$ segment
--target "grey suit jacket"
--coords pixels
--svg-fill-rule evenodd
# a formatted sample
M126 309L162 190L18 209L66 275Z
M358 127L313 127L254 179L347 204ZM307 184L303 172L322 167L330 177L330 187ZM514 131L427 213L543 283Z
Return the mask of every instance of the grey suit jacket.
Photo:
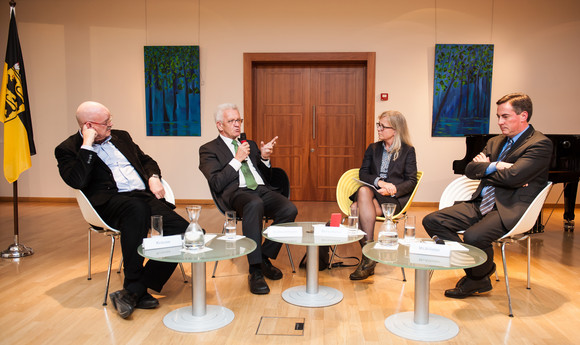
M480 179L481 181L471 200L475 200L480 194L484 186L489 185L495 186L496 205L501 219L504 225L508 229L512 228L521 217L535 197L547 184L550 160L552 155L552 141L530 125L529 127L514 144L502 161L513 164L510 168L497 171L486 176L485 171L490 163L484 162L471 162L466 166L465 175L472 179ZM491 162L497 161L500 153L507 140L506 135L499 135L490 139L482 152L489 156Z

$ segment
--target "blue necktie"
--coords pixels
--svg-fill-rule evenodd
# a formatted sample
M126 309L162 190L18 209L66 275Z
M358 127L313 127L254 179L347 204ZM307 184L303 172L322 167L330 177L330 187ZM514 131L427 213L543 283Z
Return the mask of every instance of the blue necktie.
M480 205L480 211L483 216L492 210L495 203L495 186L485 186L483 193L482 201ZM502 161L505 157L513 144L513 139L509 138L504 149L501 153L498 159L498 162Z
M244 160L241 167L242 173L246 182L247 189L248 188L254 190L256 189L258 185L253 175L247 162ZM237 153L238 147L238 142L235 140L233 140L232 143L234 146L236 154Z

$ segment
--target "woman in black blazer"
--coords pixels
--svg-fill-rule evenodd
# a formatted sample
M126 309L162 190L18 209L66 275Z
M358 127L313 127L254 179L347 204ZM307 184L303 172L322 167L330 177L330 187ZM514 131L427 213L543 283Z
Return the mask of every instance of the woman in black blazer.
M360 241L361 247L374 239L375 216L383 216L381 204L386 203L393 203L397 205L395 213L399 212L408 200L417 182L417 169L415 149L411 146L410 137L405 117L399 111L385 111L379 117L379 121L376 125L378 133L379 141L370 145L366 150L359 173L359 178L363 181L373 185L376 189L363 185L350 197L354 202L351 207L359 209L359 228L365 232L366 236ZM373 275L376 262L369 259L363 255L360 263L356 270L350 275L350 280L361 280Z

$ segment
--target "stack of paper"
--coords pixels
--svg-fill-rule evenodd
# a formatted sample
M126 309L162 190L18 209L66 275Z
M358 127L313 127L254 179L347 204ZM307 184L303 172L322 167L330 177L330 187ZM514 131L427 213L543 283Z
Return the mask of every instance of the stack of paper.
M264 230L264 233L266 233L268 237L302 237L302 233L303 233L302 227L293 227L279 226L275 226L273 225Z

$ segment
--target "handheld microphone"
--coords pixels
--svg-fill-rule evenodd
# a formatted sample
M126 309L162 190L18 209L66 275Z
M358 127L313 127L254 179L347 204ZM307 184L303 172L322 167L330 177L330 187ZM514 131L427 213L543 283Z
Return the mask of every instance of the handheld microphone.
M437 235L435 235L431 238L435 241L436 244L444 245L445 244L444 240L440 239Z
M247 141L246 135L245 133L241 133L239 139L241 143L243 143Z

